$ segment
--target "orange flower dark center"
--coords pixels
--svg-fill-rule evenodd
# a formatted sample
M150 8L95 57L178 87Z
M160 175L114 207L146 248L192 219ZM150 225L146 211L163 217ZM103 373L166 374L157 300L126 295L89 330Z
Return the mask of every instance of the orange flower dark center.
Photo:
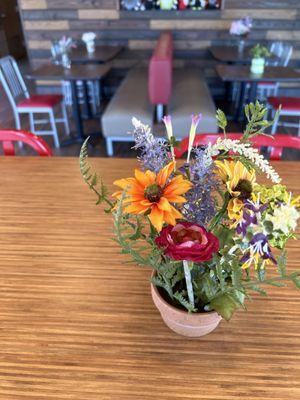
M144 191L144 195L149 201L154 203L159 201L163 194L163 190L158 184L154 183L154 184L148 186Z
M240 179L242 180L239 180L238 184L235 188L235 189L233 190L238 191L241 193L239 197L242 200L250 198L253 189L252 185L250 181L245 179Z

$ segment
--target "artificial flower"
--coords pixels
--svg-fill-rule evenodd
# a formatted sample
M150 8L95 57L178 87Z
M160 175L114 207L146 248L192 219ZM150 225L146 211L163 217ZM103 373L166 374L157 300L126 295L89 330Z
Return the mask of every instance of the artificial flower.
M253 185L255 182L256 177L255 174L255 170L249 170L239 161L229 161L225 160L223 161L215 161L217 168L217 172L227 187L228 191L232 197L238 198L242 200L250 198L253 190Z
M298 211L297 211L295 207L289 204L281 204L280 206L274 209L273 215L268 214L266 219L272 223L274 230L278 230L282 231L287 236L290 232L295 230L297 225L297 221L300 215Z
M161 230L164 222L174 226L177 219L183 218L182 214L170 203L185 203L186 199L182 196L192 187L192 183L184 179L182 175L177 175L170 180L170 177L173 172L175 167L175 163L171 162L163 168L156 174L149 170L143 172L137 169L135 171L135 177L115 181L114 184L123 189L127 189L127 198L123 201L127 205L124 211L131 214L142 214L149 213L148 218L159 233ZM122 192L116 192L113 196L120 198Z
M233 220L238 221L241 219L243 213L243 209L244 205L243 201L237 198L231 198L229 202L227 208L228 213L228 217Z
M244 254L240 261L241 261L243 269L249 268L253 263L256 270L260 264L261 269L270 262L277 264L277 263L272 253L269 245L268 240L266 235L262 233L256 233L252 238L247 249Z
M213 254L217 252L219 248L219 242L217 237L211 233L207 231L201 226L188 222L181 222L174 226L168 226L163 229L155 241L158 246L164 248L164 253L171 258L175 260L183 260L197 262L202 262L210 260L212 258Z

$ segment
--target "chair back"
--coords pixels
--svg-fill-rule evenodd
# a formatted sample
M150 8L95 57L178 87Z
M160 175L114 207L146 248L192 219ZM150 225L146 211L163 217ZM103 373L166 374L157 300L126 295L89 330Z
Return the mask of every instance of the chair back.
M282 154L284 148L291 148L295 149L300 150L300 138L298 137L278 134L279 135L267 136L256 136L251 139L254 148L258 148L260 150L264 147L270 148L269 156L270 160L281 160ZM224 138L223 134L197 134L194 141L194 146L213 144L217 141L218 138ZM188 145L189 137L183 139L178 148L175 148L175 156L178 158L182 157L188 150ZM240 133L230 133L225 135L229 139L235 140L239 140L243 135Z
M292 56L293 50L293 46L288 44L284 44L282 47L282 52L281 52L279 65L284 66L284 67L288 66L290 60Z
M14 58L10 56L7 56L0 59L0 80L2 84L11 105L15 112L17 102L22 99L29 98L29 93L18 66Z
M0 143L2 142L3 151L6 156L15 156L14 142L20 142L24 143L28 145L32 148L41 156L52 156L53 154L51 149L45 141L29 132L19 130L7 129L3 129L5 130L0 129Z

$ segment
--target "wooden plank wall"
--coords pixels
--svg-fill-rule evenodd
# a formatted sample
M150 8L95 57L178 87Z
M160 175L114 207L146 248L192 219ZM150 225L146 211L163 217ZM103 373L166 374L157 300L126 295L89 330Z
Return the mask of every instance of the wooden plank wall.
M299 65L300 45L300 0L226 0L224 10L188 11L159 11L131 12L119 10L119 0L19 0L29 56L34 66L44 62L49 59L51 42L63 35L69 35L76 39L80 38L83 32L92 30L97 32L100 42L115 45L123 45L127 49L112 63L116 71L124 71L139 62L147 64L150 54L161 31L172 30L174 35L175 43L175 66L198 65L204 72L210 83L215 81L214 63L207 49L211 44L224 45L234 42L228 32L231 20L249 15L254 18L254 27L248 43L265 42L281 40L293 43L294 49L292 65Z

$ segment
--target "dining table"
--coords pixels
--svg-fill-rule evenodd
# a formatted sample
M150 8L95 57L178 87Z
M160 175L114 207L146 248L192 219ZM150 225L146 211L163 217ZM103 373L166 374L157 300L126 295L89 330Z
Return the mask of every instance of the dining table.
M263 82L266 83L284 83L293 82L300 83L300 71L292 67L274 66L265 66L263 74L255 74L250 71L250 66L244 65L236 65L218 64L215 68L218 76L223 82L228 83L226 82L232 83L236 82L241 84L241 86L237 110L235 119L239 118L242 112L244 103L247 102L255 102L257 95L258 84ZM249 87L248 96L246 96L246 92L247 84Z
M92 53L87 53L86 46L80 45L80 46L73 48L70 54L70 58L73 63L84 64L89 64L94 63L99 64L106 63L112 60L118 56L124 48L121 46L99 45L95 45L95 51Z
M28 71L26 75L27 79L36 80L59 81L70 81L72 97L72 111L76 129L76 135L69 139L62 142L61 145L66 146L75 143L82 143L86 138L84 131L82 112L79 99L77 81L82 81L86 99L88 98L87 89L87 81L97 81L99 84L99 97L101 101L102 84L101 84L103 80L107 75L111 69L110 64L103 64L99 65L95 64L72 64L69 69L62 66L51 63L46 63L35 69ZM88 115L90 116L91 112L89 108L89 102L85 100L85 107Z
M117 243L113 241L112 218L96 205L94 195L84 183L80 175L78 159L71 157L0 157L0 207L1 211L0 282L0 399L11 400L204 400L300 400L300 318L299 293L295 287L289 284L284 288L266 287L270 297L253 296L253 301L247 301L247 310L238 310L229 322L222 321L216 331L197 339L191 339L175 334L163 322L151 299L150 288L150 269L130 263L128 255L122 254ZM113 180L131 176L137 164L136 159L116 158L91 158L90 163L102 178L109 190L113 190ZM272 164L290 190L300 194L300 162L273 162ZM292 239L288 245L288 270L292 271L300 268L300 251L298 242ZM269 267L272 274L275 267Z
M236 46L210 46L209 50L212 56L218 61L223 63L234 64L250 64L252 60L253 56L251 54L251 50L254 46L246 46L241 50ZM270 66L278 63L280 59L275 54L271 54L267 59L267 62Z

